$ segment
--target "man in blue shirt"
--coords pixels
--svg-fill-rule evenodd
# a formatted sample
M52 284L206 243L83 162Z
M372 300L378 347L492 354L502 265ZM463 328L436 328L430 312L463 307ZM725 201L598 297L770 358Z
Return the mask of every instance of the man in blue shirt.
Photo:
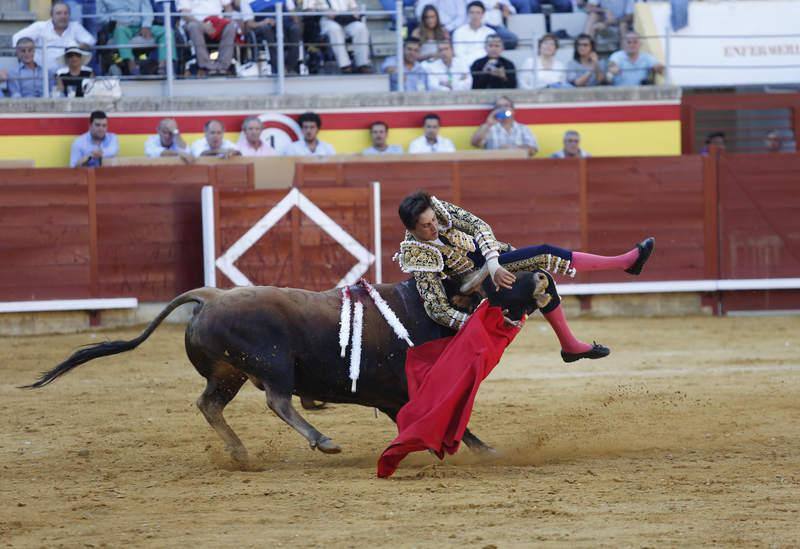
M650 84L651 71L660 74L664 73L664 65L658 62L655 57L648 53L640 51L641 44L639 35L632 31L625 34L623 49L612 54L609 59L607 78L614 86L637 86Z
M428 76L426 71L419 62L420 49L421 43L419 39L412 37L405 40L403 51L403 60L405 68L404 75L404 86L403 91L428 91L429 89L427 80ZM385 59L381 68L382 72L389 74L390 80L390 91L398 91L398 63L397 56L392 56Z
M16 44L16 52L19 63L10 69L8 75L8 88L10 96L14 98L44 97L43 68L34 60L35 52L35 43L31 38L21 37ZM48 82L50 90L54 81L54 74L50 71Z
M102 111L95 111L91 113L89 131L77 137L71 146L70 167L97 167L101 166L104 158L111 158L117 156L119 149L118 141L115 134L108 132L108 119L106 113Z

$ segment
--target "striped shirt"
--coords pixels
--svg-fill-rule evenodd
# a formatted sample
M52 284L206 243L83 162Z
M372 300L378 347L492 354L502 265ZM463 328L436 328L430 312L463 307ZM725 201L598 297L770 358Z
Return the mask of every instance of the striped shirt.
M525 145L538 149L538 144L536 138L528 127L513 120L513 124L510 132L505 129L500 122L492 125L486 139L485 148L490 149L513 148L519 147Z

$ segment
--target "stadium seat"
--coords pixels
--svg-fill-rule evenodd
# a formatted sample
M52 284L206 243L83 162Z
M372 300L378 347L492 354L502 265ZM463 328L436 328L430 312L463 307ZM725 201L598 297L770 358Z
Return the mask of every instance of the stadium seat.
M508 17L507 24L507 29L518 36L522 44L527 44L529 40L533 37L534 41L547 32L546 29L546 23L544 14L519 14Z
M570 36L574 38L583 32L588 16L585 12L572 12L570 13L552 13L550 16L550 27L553 33L555 33L560 30L564 30Z
M529 47L524 47L513 50L508 50L504 51L502 55L506 58L513 62L517 70L521 69L524 64L528 59L532 57L533 53L533 49Z

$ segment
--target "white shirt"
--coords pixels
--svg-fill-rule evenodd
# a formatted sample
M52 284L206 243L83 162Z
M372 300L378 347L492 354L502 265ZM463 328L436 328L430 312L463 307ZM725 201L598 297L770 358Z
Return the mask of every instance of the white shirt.
M144 149L145 155L150 158L155 158L160 157L163 151L168 150L185 153L189 152L187 147L182 148L177 145L177 141L173 139L172 145L168 148L163 146L159 135L155 135L147 138L145 142Z
M456 29L453 34L452 39L455 57L460 58L469 66L476 60L486 55L485 44L486 38L496 32L488 27L483 25L476 30L472 29L469 24L465 24Z
M192 143L190 150L192 155L195 157L200 157L203 152L210 150L209 145L205 137L203 137ZM235 145L231 142L224 139L220 148L221 151L234 150L238 150Z
M277 156L278 152L271 146L265 142L261 141L260 147L256 149L252 146L244 135L242 135L237 143L236 147L242 154L242 156L249 157L254 157Z
M35 60L39 65L44 66L42 58L42 47L47 41L46 69L52 71L61 65L58 60L66 48L80 44L95 45L96 39L79 23L71 21L61 35L56 32L51 20L35 22L14 34L12 40L14 46L20 38L27 37L34 40L36 47Z
M443 60L439 59L424 63L423 66L428 74L428 85L430 90L443 91L457 91L470 90L472 87L472 77L470 71L470 66L461 58L457 57L453 57L450 67L445 64Z
M409 154L430 153L443 153L456 152L456 149L452 141L442 136L437 136L437 141L433 144L429 143L425 136L423 135L411 141L408 150Z
M255 19L255 15L250 4L250 0L242 0L240 7L241 19L244 21L251 21ZM285 0L284 7L284 14L288 11L293 11L297 8L293 0Z
M233 0L177 0L177 9L180 11L189 11L194 19L201 22L206 18L210 16L219 16L223 13L223 8L229 6Z
M508 8L511 14L516 14L516 10L509 0L481 0L485 8L485 13L482 21L484 25L500 26L504 26L503 15L503 11L496 5L502 5Z
M316 149L312 152L305 141L303 139L290 143L282 152L282 156L329 156L337 154L334 147L327 143L317 139L317 144Z
M532 56L525 61L521 72L518 75L518 84L521 89L535 89L544 88L549 85L562 82L566 82L566 66L560 61L556 59L552 59L552 65L550 69L545 69L542 65L540 60L537 61L537 67L534 72L534 60Z

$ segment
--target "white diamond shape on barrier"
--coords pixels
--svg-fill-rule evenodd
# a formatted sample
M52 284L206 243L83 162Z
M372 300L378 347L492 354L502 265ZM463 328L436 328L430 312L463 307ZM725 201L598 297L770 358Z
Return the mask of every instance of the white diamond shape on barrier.
M239 286L253 286L252 282L233 264L260 239L284 216L294 207L297 207L346 250L356 258L357 262L339 282L336 287L353 284L368 270L370 265L375 262L375 256L345 231L333 220L297 189L293 188L289 193L239 239L222 255L215 262L217 267L235 284Z

